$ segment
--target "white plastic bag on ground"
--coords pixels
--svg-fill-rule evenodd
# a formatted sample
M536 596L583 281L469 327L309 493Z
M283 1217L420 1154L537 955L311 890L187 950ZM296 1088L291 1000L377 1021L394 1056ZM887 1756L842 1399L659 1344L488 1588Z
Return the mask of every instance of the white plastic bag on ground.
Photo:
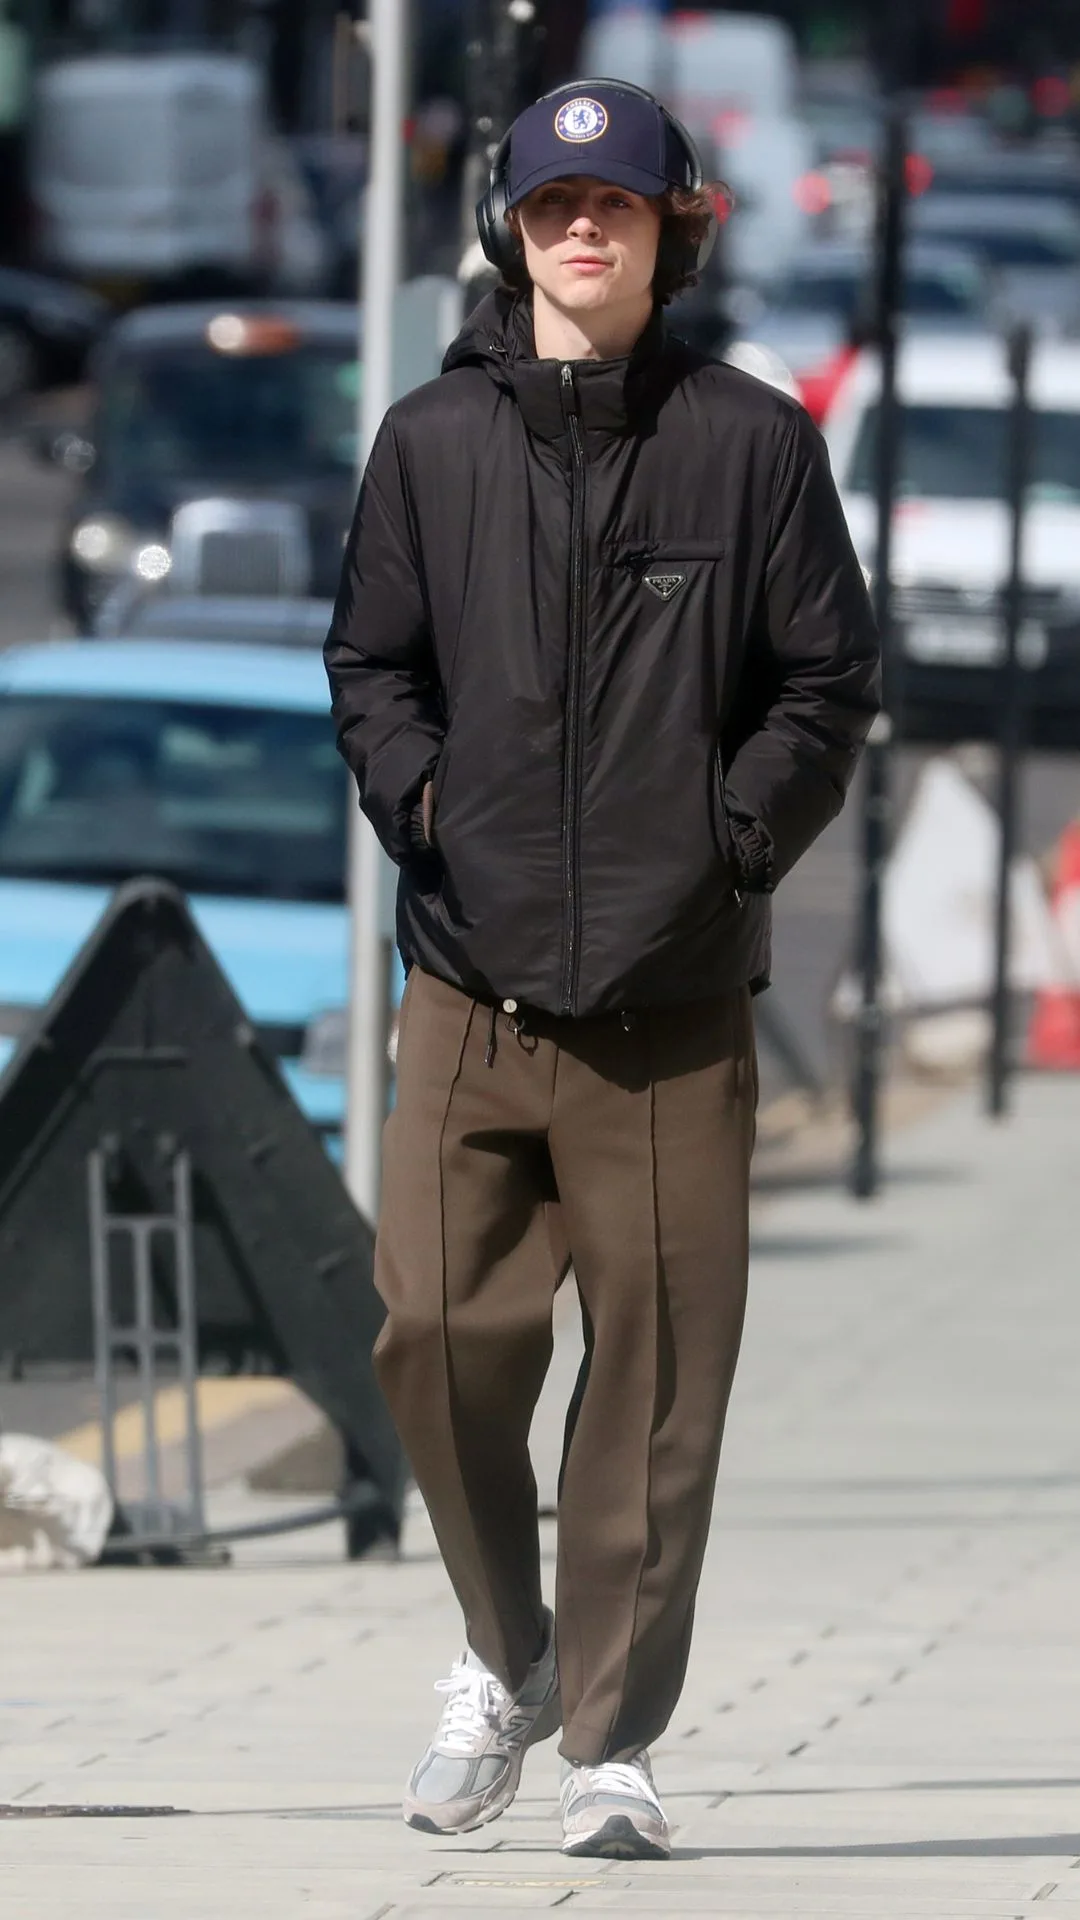
M100 1469L78 1460L47 1440L10 1432L0 1436L0 1573L85 1566L97 1561L112 1522L113 1500Z

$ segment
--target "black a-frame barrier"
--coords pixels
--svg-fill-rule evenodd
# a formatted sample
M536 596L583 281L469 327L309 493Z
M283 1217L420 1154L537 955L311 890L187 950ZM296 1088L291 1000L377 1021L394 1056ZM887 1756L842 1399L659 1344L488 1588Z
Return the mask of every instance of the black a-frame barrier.
M117 1394L142 1394L149 1499L117 1517L130 1546L203 1535L195 1376L200 1372L260 1371L290 1376L343 1436L349 1476L342 1503L353 1554L398 1536L407 1470L369 1358L384 1313L372 1284L373 1235L202 938L179 891L151 878L122 886L0 1079L0 1353L8 1368L39 1361L93 1363L103 1403L106 1470L115 1469L109 1442ZM157 1389L165 1377L179 1384L187 1403L187 1500L180 1510L162 1494L152 1416Z

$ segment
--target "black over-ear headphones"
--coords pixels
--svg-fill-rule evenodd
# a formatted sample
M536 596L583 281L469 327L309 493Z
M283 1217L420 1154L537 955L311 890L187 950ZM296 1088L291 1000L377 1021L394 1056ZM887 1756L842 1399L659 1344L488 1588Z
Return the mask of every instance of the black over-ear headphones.
M481 245L486 258L506 277L521 269L521 247L507 223L508 169L513 125L501 139L492 160L488 187L476 206L476 220ZM697 193L705 183L700 153L685 126L659 101L646 90L627 81L592 77L566 83L540 98L547 100L583 93L589 86L609 88L650 101L660 112L674 134L684 160L684 177L671 181L670 185ZM689 242L677 231L662 232L656 270L672 280L701 271L714 247L717 222L712 216L699 243Z

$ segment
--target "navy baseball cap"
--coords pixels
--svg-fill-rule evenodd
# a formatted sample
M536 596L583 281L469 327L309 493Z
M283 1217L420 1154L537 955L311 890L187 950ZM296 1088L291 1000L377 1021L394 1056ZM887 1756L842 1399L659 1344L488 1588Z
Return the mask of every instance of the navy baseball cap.
M588 175L646 196L659 196L670 186L689 185L688 154L671 121L651 97L620 88L616 82L584 80L530 105L517 119L510 130L506 205L512 208L540 185L564 177Z

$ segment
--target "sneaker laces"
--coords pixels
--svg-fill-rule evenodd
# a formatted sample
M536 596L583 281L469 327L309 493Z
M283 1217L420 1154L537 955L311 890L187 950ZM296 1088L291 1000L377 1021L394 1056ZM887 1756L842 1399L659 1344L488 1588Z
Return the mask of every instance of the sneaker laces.
M577 1766L567 1775L563 1788L564 1795L569 1790L575 1791L621 1792L633 1797L645 1797L660 1810L660 1803L650 1774L647 1757L643 1754L627 1762L606 1762L591 1767Z
M435 1691L448 1696L436 1738L436 1745L446 1752L470 1755L491 1732L502 1730L504 1716L512 1698L494 1675L456 1661L449 1676L435 1683Z

